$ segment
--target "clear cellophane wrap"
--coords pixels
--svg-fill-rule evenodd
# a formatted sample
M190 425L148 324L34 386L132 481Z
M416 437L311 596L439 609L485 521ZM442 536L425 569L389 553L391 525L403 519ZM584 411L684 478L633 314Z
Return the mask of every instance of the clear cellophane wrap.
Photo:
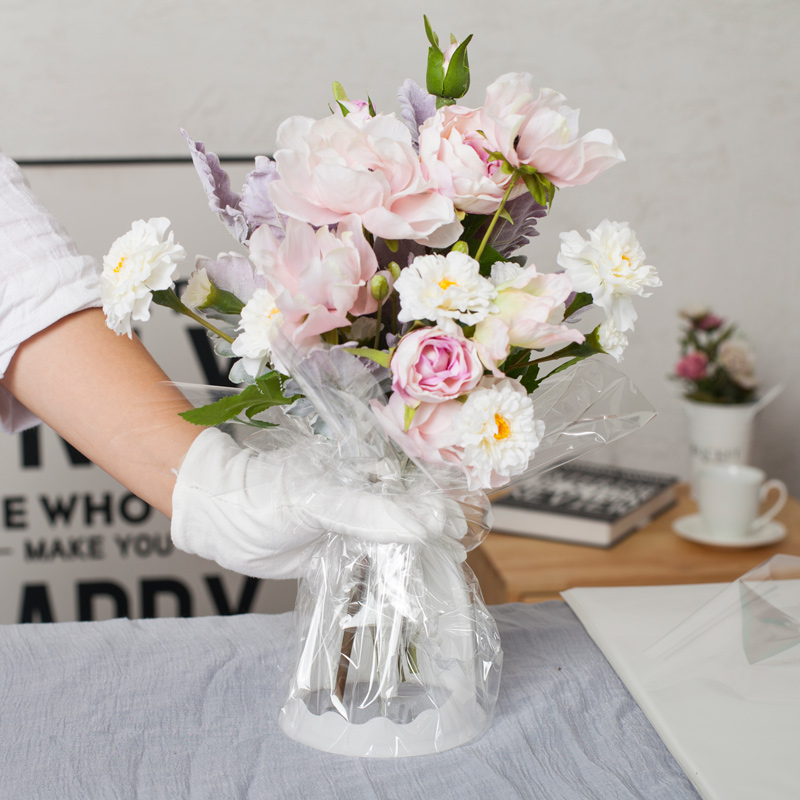
M284 342L279 357L292 375L284 393L301 393L304 399L264 415L279 426L255 432L241 425L235 435L240 444L289 463L313 463L306 488L309 505L320 505L312 474L334 475L340 490L328 495L337 515L347 515L351 502L363 504L364 496L389 496L401 518L424 520L424 534L388 542L384 536L325 534L303 551L304 573L300 581L286 671L286 698L279 715L281 727L290 737L328 752L369 757L398 757L443 751L476 739L489 729L499 688L502 654L497 628L482 599L479 585L466 563L466 553L480 544L491 527L491 506L485 491L469 489L465 474L456 464L417 462L386 437L369 404L385 401L390 382L387 370L375 369L342 349L318 349L302 357ZM626 377L600 360L586 361L545 381L533 395L536 417L543 420L547 430L528 470L510 480L509 487L637 430L654 415L651 407ZM294 481L304 481L303 473L294 472Z

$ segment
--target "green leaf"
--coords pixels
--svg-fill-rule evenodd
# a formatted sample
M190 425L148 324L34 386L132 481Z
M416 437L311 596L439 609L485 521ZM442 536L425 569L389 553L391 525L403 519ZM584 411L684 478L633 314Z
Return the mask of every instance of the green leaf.
M547 206L547 196L538 174L531 174L527 172L521 172L520 175L528 190L539 205L543 206Z
M341 83L335 80L332 85L333 94L334 98L337 102L344 102L349 100L349 99Z
M444 62L444 55L440 49L432 46L428 51L428 55L426 75L426 86L428 93L439 97L443 96L444 74L443 66Z
M549 208L552 204L556 190L554 185L547 178L543 176L534 168L527 165L520 165L517 169L518 173L524 182L528 190L539 205Z
M301 396L297 395L288 398L283 395L280 376L274 370L257 379L255 384L248 386L240 393L225 397L212 403L181 413L181 417L194 424L205 426L215 426L235 418L243 412L249 418L276 405L289 405ZM270 426L256 421L252 421L261 427Z
M428 40L433 47L439 47L439 42L438 37L435 32L434 32L426 15L423 15L425 29Z
M184 314L189 310L178 297L172 287L168 289L153 291L152 296L153 302L159 305L166 307Z
M571 304L566 310L564 316L565 320L582 308L592 304L594 299L590 293L580 292L582 293L577 293Z
M506 261L507 259L490 245L487 244L478 260L480 267L480 274L484 276L484 277L489 275L493 264L499 261Z
M467 92L470 85L470 73L467 52L467 47L472 38L472 33L456 48L451 58L443 83L443 95L452 98L462 98Z
M499 367L502 372L510 377L519 378L530 365L532 351L526 348L517 347L513 347L509 355Z
M551 371L546 377L550 377L567 369L583 360L587 356L580 356L572 359L560 365Z
M489 157L493 161L500 161L507 165L508 162L504 155L499 151L492 151L487 148L483 148Z
M388 369L390 363L392 351L388 352L371 348L343 348L348 352L354 355L369 359Z
M519 378L520 382L529 394L536 390L541 382L539 378L539 364L532 364L526 368Z
M507 209L505 207L500 210L498 216L513 226L514 225L514 221Z
M413 408L405 404L404 415L404 431L408 431L415 415L417 414L418 406Z

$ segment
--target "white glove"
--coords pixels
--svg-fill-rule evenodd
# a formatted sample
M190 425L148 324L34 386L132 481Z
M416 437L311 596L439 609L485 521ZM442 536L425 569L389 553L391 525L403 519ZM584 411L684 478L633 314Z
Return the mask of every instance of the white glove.
M260 453L242 446L219 429L208 428L193 442L180 468L172 498L173 508L171 535L176 548L216 561L221 566L250 576L264 578L284 578L300 576L315 542L330 531L372 541L410 543L425 541L435 528L458 540L466 533L466 524L457 504L437 493L412 498L345 487L332 473L322 471L315 459L293 449Z

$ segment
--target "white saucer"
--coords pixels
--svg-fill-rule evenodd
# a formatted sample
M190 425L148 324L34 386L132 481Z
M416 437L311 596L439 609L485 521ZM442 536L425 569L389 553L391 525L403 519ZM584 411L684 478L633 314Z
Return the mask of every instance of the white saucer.
M713 537L707 532L699 514L682 517L674 521L672 526L675 533L683 538L696 543L729 548L751 548L773 544L783 539L787 532L785 526L779 522L771 521L762 526L746 538L725 538Z

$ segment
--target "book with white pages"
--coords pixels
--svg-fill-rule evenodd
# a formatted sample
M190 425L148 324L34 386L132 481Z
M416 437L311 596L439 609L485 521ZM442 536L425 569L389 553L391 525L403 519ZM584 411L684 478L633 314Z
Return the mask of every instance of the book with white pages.
M633 696L704 800L796 800L800 795L800 587L800 558L778 556L732 584L704 584L671 586L576 588L561 593ZM788 561L793 563L795 579L771 580ZM760 569L770 580L747 580Z
M494 520L493 531L600 547L610 547L624 537L645 525L676 502L677 477L653 472L590 464L570 463L517 485L509 491L492 497L492 505Z

